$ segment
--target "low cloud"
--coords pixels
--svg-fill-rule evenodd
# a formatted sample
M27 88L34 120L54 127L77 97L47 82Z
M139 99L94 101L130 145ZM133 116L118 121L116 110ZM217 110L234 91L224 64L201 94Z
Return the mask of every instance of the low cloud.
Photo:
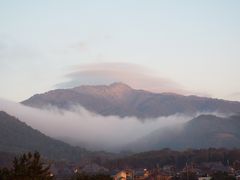
M59 88L69 88L87 84L89 85L110 84L114 82L122 82L127 84L136 89L142 89L147 90L153 92L169 92L183 94L189 94L189 92L185 90L181 85L168 78L159 77L152 69L148 69L142 66L134 64L126 63L101 63L97 64L90 64L86 65L76 66L72 68L70 73L65 76L68 81L61 83L56 86Z
M51 106L46 110L37 109L29 107L13 102L4 100L0 100L0 109L18 118L32 127L39 130L45 134L55 138L70 142L75 145L79 144L93 150L119 151L121 147L134 141L144 136L157 129L170 126L175 127L193 118L182 115L177 115L159 118L153 120L142 122L136 118L132 117L121 118L114 116L103 116L92 113L79 106L74 108L74 111L63 111Z

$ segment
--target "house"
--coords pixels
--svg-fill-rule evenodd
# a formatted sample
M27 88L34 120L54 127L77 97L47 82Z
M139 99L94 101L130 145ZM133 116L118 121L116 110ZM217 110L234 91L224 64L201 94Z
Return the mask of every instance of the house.
M198 180L211 180L213 178L211 177L198 177Z
M236 180L240 180L240 175L237 175L236 178Z
M159 171L155 171L151 173L150 173L149 177L146 179L153 180L171 180L172 178L172 177L169 173L164 171L161 171L157 170Z
M135 180L143 180L148 178L150 174L148 170L146 169L142 170L135 170L134 176Z
M117 173L113 178L115 180L134 180L134 174L133 170L127 169L128 170L123 170Z

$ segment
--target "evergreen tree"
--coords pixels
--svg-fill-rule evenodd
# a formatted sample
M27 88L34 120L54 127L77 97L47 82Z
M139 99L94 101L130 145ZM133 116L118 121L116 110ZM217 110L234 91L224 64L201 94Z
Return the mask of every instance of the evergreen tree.
M17 180L51 180L54 178L53 177L49 170L50 169L50 165L46 165L46 166L42 163L40 155L37 151L33 154L29 152L28 154L24 154L18 157L15 157L13 161L13 169L9 170L5 168L5 169L0 170L0 180L8 180L12 179Z
M2 168L4 169L0 169L0 180L9 180L10 175L10 171L6 168Z

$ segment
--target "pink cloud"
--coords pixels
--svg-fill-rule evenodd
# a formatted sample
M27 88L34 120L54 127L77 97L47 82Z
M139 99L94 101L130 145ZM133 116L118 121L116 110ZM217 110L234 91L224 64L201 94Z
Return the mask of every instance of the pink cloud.
M127 63L101 63L97 64L91 64L76 66L72 67L72 72L65 76L68 80L68 81L57 85L58 87L65 88L73 87L81 85L88 85L109 84L115 82L123 82L136 89L140 89L147 90L153 92L168 92L182 94L189 94L189 92L185 90L181 85L174 81L168 78L156 76L157 73L152 70L139 65Z

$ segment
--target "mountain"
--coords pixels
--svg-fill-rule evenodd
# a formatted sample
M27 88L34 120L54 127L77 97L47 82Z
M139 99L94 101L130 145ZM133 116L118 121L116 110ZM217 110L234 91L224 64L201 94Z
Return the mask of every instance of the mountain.
M240 102L229 101L195 96L186 96L170 93L154 93L142 90L133 89L127 85L122 83L114 83L108 86L104 85L94 86L81 86L70 89L60 89L54 90L41 94L37 94L22 102L25 105L39 108L43 108L49 105L56 106L59 108L70 110L72 106L80 105L88 110L105 116L112 115L116 115L121 117L134 116L142 119L173 115L177 113L192 114L199 112L211 112L215 111L223 113L233 113L240 112Z
M155 149L168 148L180 150L184 149L193 148L207 148L211 147L220 148L240 148L240 115L237 115L223 118L213 115L201 115L187 122L183 126L172 128L166 128L157 130L143 138L140 139L136 142L130 145L129 145L131 150L151 150Z
M38 151L45 157L49 159L53 159L62 160L62 159L74 161L78 161L82 160L92 154L84 149L78 147L74 147L67 144L63 142L53 139L34 129L10 115L0 110L0 152L5 152L17 154L20 153L32 151Z

